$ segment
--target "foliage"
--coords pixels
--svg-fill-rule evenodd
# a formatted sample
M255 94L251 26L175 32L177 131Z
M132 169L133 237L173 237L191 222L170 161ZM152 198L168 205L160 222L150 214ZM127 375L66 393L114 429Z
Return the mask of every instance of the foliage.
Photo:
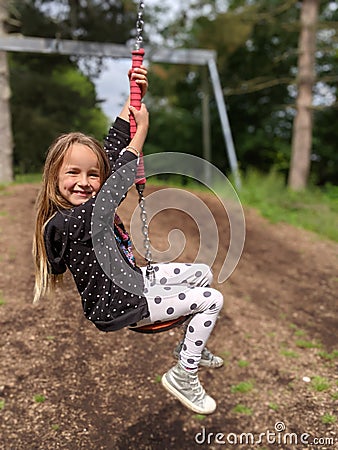
M8 32L17 32L19 27L21 33L26 36L59 37L65 39L75 39L91 41L123 43L130 39L135 21L135 3L131 0L81 0L27 0L23 2L19 0L13 0L9 2L11 15L15 20L9 21Z
M14 147L14 165L16 174L41 170L47 148L56 136L66 132L78 130L102 140L108 126L108 122L100 107L92 77L96 76L102 65L102 61L83 60L79 61L75 58L58 55L48 55L17 53L11 53L9 60L10 64L11 104ZM135 21L135 5L130 1L81 2L64 0L59 2L48 0L28 0L24 2L15 0L9 3L11 16L7 26L9 33L20 33L27 36L44 37L80 38L80 39L123 42L130 38L131 20Z
M186 89L186 74L184 69L180 70L173 66L165 67L153 66L149 77L150 81L150 85L154 87L155 93L157 89L163 93L158 97L152 93L148 102L151 110L151 125L148 136L147 142L147 153L163 151L167 150L193 154L201 156L201 147L200 143L201 139L200 106L194 104L194 100L190 90ZM195 80L191 79L190 84L195 86Z
M245 173L253 167L268 174L272 168L285 176L289 169L292 126L295 113L296 74L300 3L295 0L280 2L276 0L230 0L226 2L199 0L188 0L177 5L177 11L172 14L170 1L148 5L144 11L150 44L189 48L211 48L217 51L218 68L223 88L240 170ZM100 59L70 58L59 55L12 54L10 60L16 173L35 170L40 167L46 147L57 134L74 129L80 129L101 139L106 127L92 81L104 65ZM28 0L24 2L12 0L8 31L25 35L123 43L134 37L136 0L59 0ZM202 106L204 68L193 66L155 65L151 67L150 90L147 100L151 113L151 124L146 151L152 153L162 151L181 151L202 156ZM317 68L318 81L315 94L311 182L318 185L337 184L337 160L336 143L338 138L336 98L337 42L335 31L338 13L332 1L326 0L321 3L321 11L318 35ZM212 163L228 174L230 169L216 103L211 91L210 102L212 145Z
M44 72L31 69L29 62L22 65L20 55L11 60L12 110L12 122L15 146L14 153L14 162L16 173L25 173L40 170L43 164L46 150L52 141L60 134L71 131L78 130L94 135L101 139L107 127L107 120L103 113L96 105L94 85L72 65L60 64L50 66L49 57L39 57L39 63L43 65L44 59L50 69L48 78ZM39 64L33 60L33 65Z
M234 0L228 2L228 8L221 9L220 2L208 2L196 0L182 3L180 15L161 30L167 41L186 47L212 48L217 51L219 72L226 99L229 118L240 168L244 172L252 167L268 173L273 168L286 176L289 169L292 126L295 113L296 75L300 4L294 0L282 2L275 0L258 0L254 1ZM337 56L334 30L336 25L338 10L332 7L332 1L323 1L321 7L318 40L317 65L318 83L315 94L315 102L318 106L314 115L312 182L318 184L337 183L337 154L335 150L337 139L337 110L334 106L336 91ZM185 70L185 77L181 67L155 68L156 78L151 82L151 96L162 111L157 110L156 115L166 115L169 109L172 116L177 111L180 118L184 117L183 109L189 117L185 124L190 130L189 139L186 131L183 137L166 140L162 149L175 148L178 142L185 147L185 152L201 154L201 129L202 113L200 105L202 72L200 68L192 67ZM215 101L211 99L213 162L223 171L229 172L229 165L225 154L224 141ZM152 123L151 138L155 140L164 128L159 120ZM182 122L177 129L181 132ZM177 28L181 30L177 37Z

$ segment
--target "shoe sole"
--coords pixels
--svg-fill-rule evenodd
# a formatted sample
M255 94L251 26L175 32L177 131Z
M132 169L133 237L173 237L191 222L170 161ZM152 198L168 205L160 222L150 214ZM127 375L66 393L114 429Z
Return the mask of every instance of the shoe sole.
M162 377L161 382L164 388L175 397L185 406L189 409L196 413L201 414L209 414L213 413L216 409L216 406L211 410L206 411L199 408L191 402L184 396L178 391L168 382L166 378L166 374L165 373Z

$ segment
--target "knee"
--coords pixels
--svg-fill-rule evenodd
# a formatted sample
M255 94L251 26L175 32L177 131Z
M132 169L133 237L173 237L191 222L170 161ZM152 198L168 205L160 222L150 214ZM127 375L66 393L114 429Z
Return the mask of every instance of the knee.
M223 300L224 302L223 296L221 292L217 290L212 288L212 303L209 309L210 309L211 312L216 313L217 313L222 309L223 305Z
M206 265L207 270L206 272L206 276L208 280L208 284L211 285L213 281L213 275L212 271L210 267Z
M199 268L202 273L201 281L201 285L206 286L211 284L213 280L213 274L211 268L206 264L202 264L204 263L200 264L199 263Z

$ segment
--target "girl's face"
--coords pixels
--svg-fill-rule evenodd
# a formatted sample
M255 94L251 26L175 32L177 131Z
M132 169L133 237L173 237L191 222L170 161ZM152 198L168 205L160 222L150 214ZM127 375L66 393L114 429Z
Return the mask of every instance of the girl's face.
M61 194L69 203L75 206L80 205L98 193L102 183L97 156L95 154L90 148L82 144L74 143L68 150L65 155L62 165L59 172L58 181L58 187Z

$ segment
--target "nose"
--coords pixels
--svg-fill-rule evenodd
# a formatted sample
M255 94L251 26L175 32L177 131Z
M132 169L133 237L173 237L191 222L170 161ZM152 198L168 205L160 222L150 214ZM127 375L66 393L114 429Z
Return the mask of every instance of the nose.
M87 175L84 174L80 176L78 183L79 186L84 187L88 187L90 186Z

